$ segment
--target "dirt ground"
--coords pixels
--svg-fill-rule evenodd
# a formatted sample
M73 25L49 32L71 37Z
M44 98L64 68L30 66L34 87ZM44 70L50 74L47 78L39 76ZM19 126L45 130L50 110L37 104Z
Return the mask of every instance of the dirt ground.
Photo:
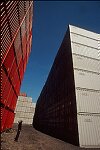
M14 139L16 135L16 132L17 132L17 124L14 125L13 128L9 132L3 132L1 136L1 148L2 150L88 150L88 149L79 148L79 147L69 144L60 140L52 137L45 134L44 134L34 129L32 126L32 125L24 125L22 126L22 130L20 134L19 139L18 139L18 142L15 142ZM96 150L96 149L92 149L92 150ZM90 148L89 150L91 150ZM98 150L99 150L99 149Z

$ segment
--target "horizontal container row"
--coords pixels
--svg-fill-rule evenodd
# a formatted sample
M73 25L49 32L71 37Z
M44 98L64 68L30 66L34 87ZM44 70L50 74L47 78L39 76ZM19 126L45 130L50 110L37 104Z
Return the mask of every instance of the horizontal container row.
M99 39L98 38L98 34L87 30L85 29L80 28L75 26L69 25L69 29L71 33L75 33L80 35L85 36L89 38L91 38L95 40Z
M82 45L79 43L75 43L71 42L71 49L72 53L73 53L84 56L96 59L100 60L100 58L98 54L98 47L97 49L90 47L89 47L86 45Z
M95 72L100 73L100 60L93 59L82 56L75 54L72 55L73 61L73 67L76 68L85 70Z
M19 111L24 112L34 112L34 109L36 108L32 107L28 107L24 106L26 107L22 106L18 106L17 104L15 111L15 112Z
M78 127L79 139L79 143L81 147L87 147L91 148L89 147L93 148L95 147L100 148L100 114L99 116L89 115L77 115L78 123Z
M32 98L30 97L18 96L18 101L25 102L32 102Z
M32 102L25 102L17 101L17 106L24 106L29 107L33 107Z
M100 90L100 74L98 74L94 73L81 70L78 69L74 69L74 73L75 87L77 87L89 89Z
M76 89L78 88L75 89L76 97L77 110L78 114L79 112L92 113L99 113L100 115L100 91L96 92L98 91L92 91L81 89Z
M29 112L31 113L27 112L22 112L16 111L15 116L15 118L21 117L24 118L33 118L34 112Z
M21 123L26 124L32 124L33 122L33 117L32 119L28 118L24 118L20 117L19 118L15 118L14 121L14 123L18 123L18 121L22 120L23 122Z
M98 38L96 39L89 38L84 36L77 33L70 33L71 42L77 43L88 46L89 47L94 47L92 48L98 49Z

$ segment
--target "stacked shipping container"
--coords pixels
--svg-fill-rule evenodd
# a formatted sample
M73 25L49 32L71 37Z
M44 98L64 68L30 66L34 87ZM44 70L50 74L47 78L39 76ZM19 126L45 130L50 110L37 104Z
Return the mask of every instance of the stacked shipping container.
M23 96L18 96L17 104L16 107L15 112L15 116L14 123L18 123L18 121L22 120L24 124L32 124L33 122L33 118L35 110L35 103L32 103L32 98L31 97Z
M98 52L98 34L85 30L69 25L69 28L66 34L59 50L55 59L47 80L39 97L36 105L36 109L34 117L34 127L39 130L76 145L80 145L82 147L100 147L100 89L100 56Z
M17 98L19 94L21 84L28 60L30 53L31 49L32 33L32 23L33 5L33 1L5 1L0 3L0 8L1 14L0 18L1 30L1 102L0 100L1 108L2 119L1 122L1 132L7 128L11 128L13 123L14 117L14 112L17 100Z
M98 37L99 35L95 33L78 28L74 27L75 26L70 26L70 33L72 52L72 56L74 73L75 87L76 98L77 110L78 129L79 135L79 140L80 146L87 147L92 147L97 146L95 147L100 147L100 58L98 54Z

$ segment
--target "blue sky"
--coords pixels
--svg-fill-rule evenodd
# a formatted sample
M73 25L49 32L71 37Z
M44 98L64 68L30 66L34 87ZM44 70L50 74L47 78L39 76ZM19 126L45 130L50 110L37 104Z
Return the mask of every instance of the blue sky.
M87 1L89 2L83 1L35 1L34 6L33 27L33 33L32 50L31 55L30 55L26 70L22 84L21 88L21 92L26 92L28 96L32 97L33 98L33 102L36 102L44 85L47 78L55 57L63 39L69 23L70 24L92 31L98 33L100 33L100 2L98 1Z

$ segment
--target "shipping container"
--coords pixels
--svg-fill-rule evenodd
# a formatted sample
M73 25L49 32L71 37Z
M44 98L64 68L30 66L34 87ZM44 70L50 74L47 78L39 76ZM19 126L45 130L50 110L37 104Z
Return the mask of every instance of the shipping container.
M82 115L77 115L78 121L78 126L79 138L79 142L81 147L87 147L91 148L89 147L93 148L95 147L100 148L100 114L98 115L84 115L80 114Z
M13 123L14 119L14 114L15 116L14 112L8 111L8 113L4 126L5 129L12 128Z
M69 25L69 27L70 33L74 33L85 36L86 37L91 38L95 40L99 39L98 38L98 36L99 34L89 31L85 29L80 28L72 25Z
M100 60L96 59L93 59L79 55L75 54L73 54L72 58L73 56L73 67L76 68L83 70L91 71L92 72L96 73L100 73Z
M70 34L71 42L76 43L83 45L85 45L89 47L91 47L95 49L98 49L98 39L89 38L78 33L76 34L77 33L72 33Z
M75 87L86 88L87 89L100 90L100 83L99 85L100 81L100 74L99 73L95 73L87 71L84 71L80 69L74 69L74 73Z
M78 114L79 112L92 113L92 114L99 113L100 115L100 91L96 91L83 89L77 89L76 87L75 92L76 90L76 95L77 109Z
M30 97L25 96L27 95L24 96L24 94L20 94L23 95L23 96L19 96L18 98L16 107L15 111L16 115L15 113L15 118L14 122L17 123L18 120L23 120L23 123L28 124L32 124L33 121L33 117L35 109L35 103L32 103L32 98Z
M90 47L86 46L88 45L85 46L78 43L71 43L72 51L73 55L74 54L85 56L91 58L98 59L99 61L100 58L98 58L98 49L96 48L97 49Z

